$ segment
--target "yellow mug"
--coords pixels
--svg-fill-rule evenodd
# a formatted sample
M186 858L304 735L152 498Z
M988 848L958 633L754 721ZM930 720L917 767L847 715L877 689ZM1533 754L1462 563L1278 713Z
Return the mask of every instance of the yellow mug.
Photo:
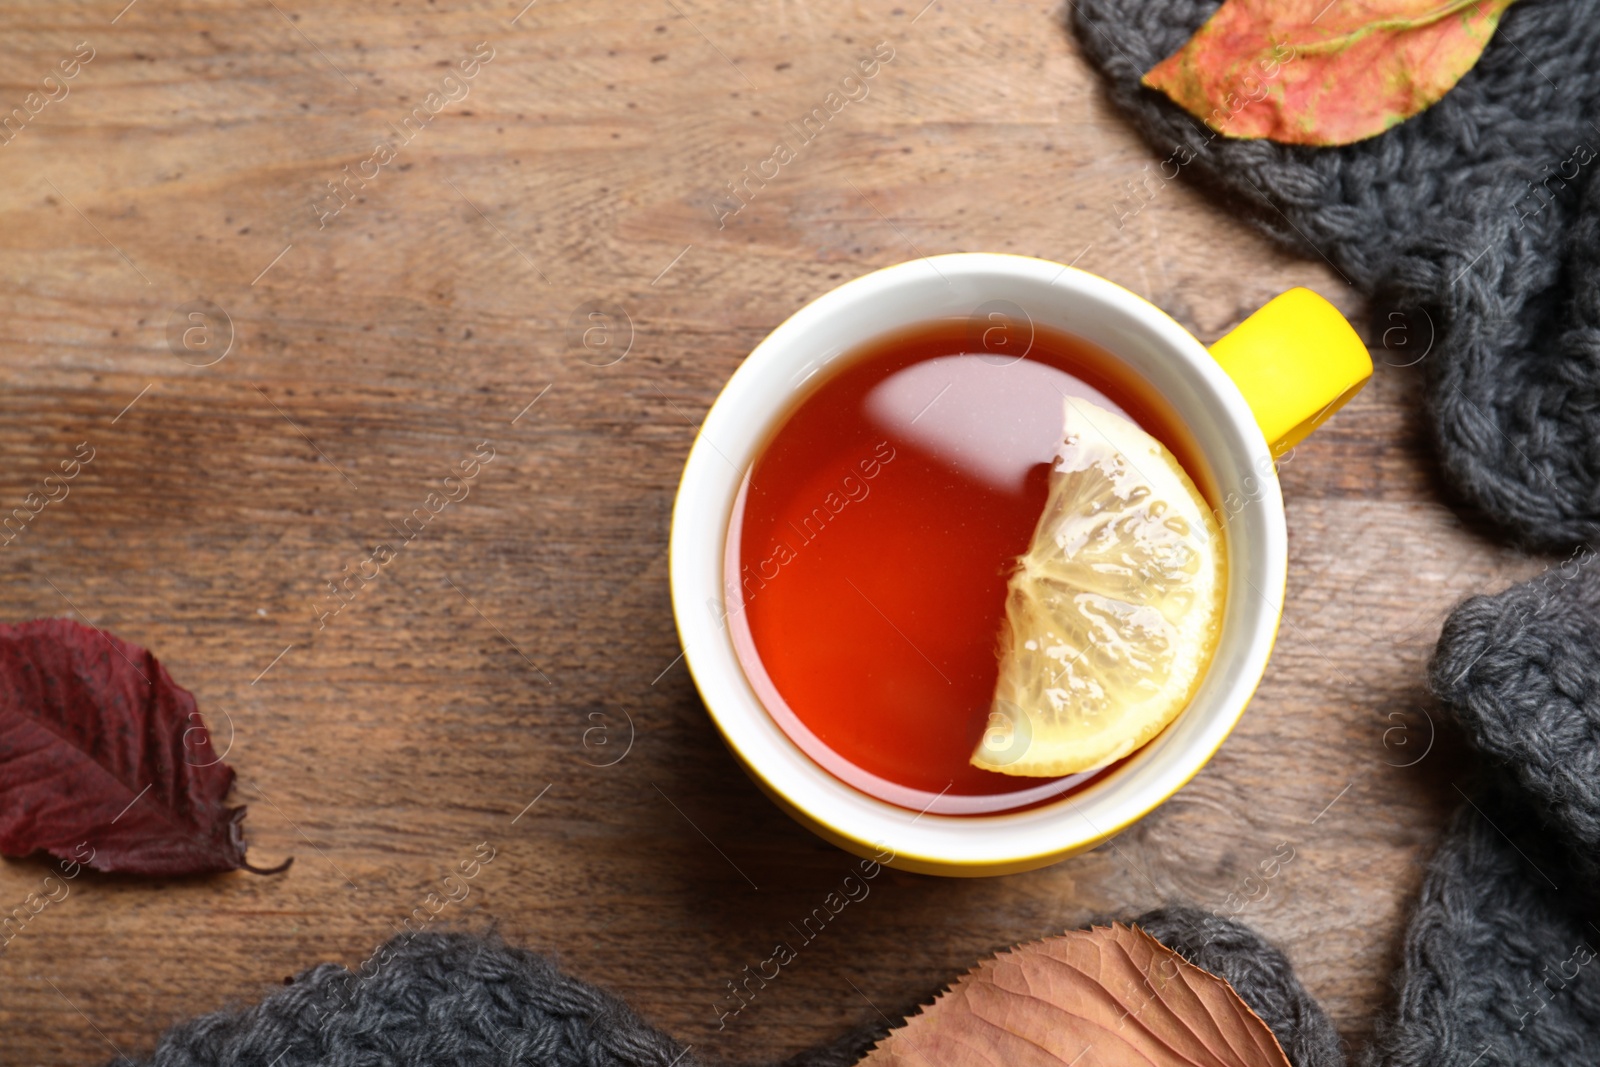
M712 405L687 461L673 510L670 561L673 607L684 656L709 713L742 768L774 801L814 832L852 852L899 868L940 875L993 875L1040 867L1096 846L1158 806L1198 773L1237 723L1265 670L1281 617L1287 566L1286 528L1274 461L1357 393L1372 373L1368 351L1340 312L1308 289L1294 289L1277 297L1208 349L1159 309L1110 281L1061 264L1006 254L957 254L912 261L866 275L823 295L791 316L752 351ZM1112 355L1181 417L1201 470L1190 472L1213 499L1226 532L1228 574L1223 624L1210 665L1188 706L1166 730L1115 769L1072 794L1022 811L973 816L911 810L860 792L811 761L766 712L740 664L726 620L739 601L734 575L726 569L730 520L744 474L804 389L873 338L930 320L965 317L1001 302L1040 324L1083 338Z

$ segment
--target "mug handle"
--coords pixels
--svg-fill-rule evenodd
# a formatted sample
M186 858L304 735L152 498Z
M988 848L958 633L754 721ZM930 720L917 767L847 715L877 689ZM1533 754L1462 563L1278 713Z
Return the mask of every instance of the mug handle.
M1329 302L1309 289L1297 286L1273 298L1209 348L1212 355L1240 389L1276 459L1295 446L1361 390L1372 374L1373 365L1367 349L1345 317Z

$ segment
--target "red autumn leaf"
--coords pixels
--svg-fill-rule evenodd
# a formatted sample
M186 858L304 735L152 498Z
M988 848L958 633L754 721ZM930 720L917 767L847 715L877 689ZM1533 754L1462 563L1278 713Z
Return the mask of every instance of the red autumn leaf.
M1017 947L983 962L915 1016L886 1036L856 1067L1269 1067L1290 1067L1273 1033L1225 981L1192 965L1139 929L1116 924L1072 933Z
M151 653L99 630L66 619L43 619L0 627L0 854L22 857L41 849L62 860L103 870L165 876L224 871L247 867L241 825L246 809L224 805L235 773L216 755L192 694L176 684Z
M1285 143L1338 146L1377 135L1437 102L1478 60L1510 0L1227 0L1183 47L1146 73L1143 83L1159 90L1217 132L1233 138L1265 138Z

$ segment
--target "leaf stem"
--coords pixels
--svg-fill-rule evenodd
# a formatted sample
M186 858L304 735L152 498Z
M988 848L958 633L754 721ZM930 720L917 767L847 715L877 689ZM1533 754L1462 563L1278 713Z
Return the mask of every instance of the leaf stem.
M281 873L287 870L294 863L294 857L292 856L273 868L259 868L251 864L246 860L241 859L241 868L257 875L272 875Z

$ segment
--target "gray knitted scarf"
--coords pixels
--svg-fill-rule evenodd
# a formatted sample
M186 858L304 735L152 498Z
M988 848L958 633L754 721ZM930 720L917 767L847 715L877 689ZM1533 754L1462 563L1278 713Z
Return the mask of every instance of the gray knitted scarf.
M1142 74L1182 45L1218 5L1217 0L1077 0L1069 18L1088 58L1105 76L1108 93L1165 163L1160 176L1196 181L1240 216L1298 254L1326 261L1372 303L1370 338L1399 348L1387 361L1425 372L1430 427L1443 472L1458 492L1517 540L1538 547L1566 547L1600 535L1600 183L1590 180L1600 167L1600 4L1593 0L1521 0L1509 9L1479 62L1437 105L1379 136L1338 149L1221 138L1140 81Z
M1369 1067L1537 1067L1600 1062L1600 930L1590 922L1600 861L1600 572L1588 555L1499 595L1468 599L1448 619L1431 667L1431 685L1477 763L1474 797L1451 822L1430 865L1408 932L1395 1010L1360 1060ZM476 1067L700 1064L685 1046L644 1023L618 999L561 972L546 959L488 936L427 933L396 938L377 953L371 975L324 963L252 1007L221 1011L178 1025L161 1038L149 1067ZM1198 965L1227 979L1273 1029L1295 1067L1342 1067L1346 1057L1331 1022L1296 979L1285 957L1243 924L1176 905L1130 919ZM844 1067L855 1062L888 1027L863 1029L785 1062L788 1067Z

